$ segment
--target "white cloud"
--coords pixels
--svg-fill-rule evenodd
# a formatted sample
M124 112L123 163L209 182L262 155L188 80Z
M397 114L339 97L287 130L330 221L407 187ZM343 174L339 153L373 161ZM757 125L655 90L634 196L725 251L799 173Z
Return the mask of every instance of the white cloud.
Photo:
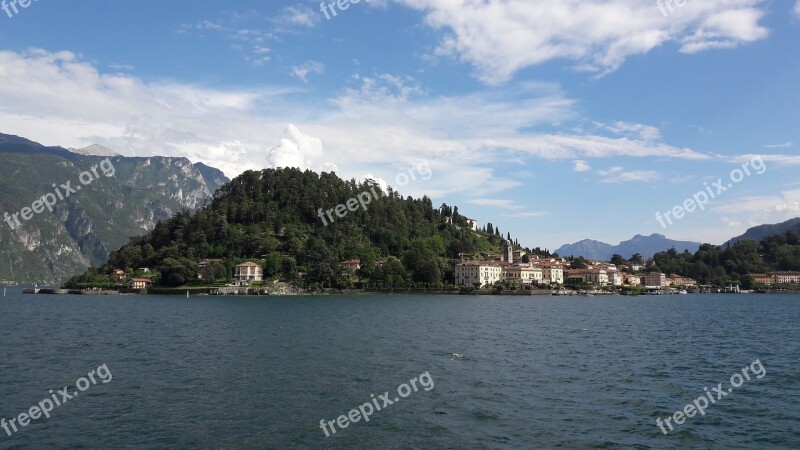
M373 175L370 173L366 174L361 178L364 180L370 180L375 182L380 187L383 192L388 192L388 188L390 187L389 183L384 179Z
M792 148L793 146L793 142L784 142L786 143L778 144L771 144L765 145L765 148L771 149L782 148Z
M682 39L681 51L685 53L696 53L712 49L733 48L744 42L753 42L767 37L768 30L758 25L759 20L764 15L763 11L753 8L740 8L735 9L719 11L705 18L692 35Z
M536 0L395 0L400 3L424 12L426 25L445 33L436 51L439 56L454 56L474 66L480 79L488 84L501 84L512 78L515 73L525 68L560 59L574 62L578 69L601 74L616 70L628 57L644 54L667 42L675 42L681 45L681 52L692 53L713 48L726 48L762 39L769 33L759 23L766 0L690 1L666 18L659 10L654 0Z
M577 161L573 161L574 165L574 171L577 172L587 172L591 170L591 168L589 164L585 161L581 160L575 160Z
M597 174L604 178L600 182L607 183L640 182L650 182L658 180L662 177L658 172L654 171L641 170L639 171L627 171L622 167L617 166L604 171L597 171Z
M797 17L800 18L800 0L798 0L794 7L794 12Z
M597 125L615 134L640 139L647 141L656 141L661 139L660 129L647 125L625 122L619 121L609 125L598 123Z
M278 17L276 21L284 25L299 26L310 28L316 26L320 21L320 14L316 11L306 5L298 4L297 5L286 7Z
M184 35L191 35L203 37L209 34L222 36L231 42L230 47L240 53L246 62L253 67L261 67L271 60L270 54L272 50L265 44L274 39L275 34L269 30L263 29L246 28L237 25L244 19L239 16L233 16L224 20L219 21L201 20L193 24L181 24L176 33Z
M729 200L714 206L711 211L720 214L723 221L727 224L743 224L749 227L761 225L767 223L777 223L800 216L800 189L781 191L778 195L770 196L750 196Z
M267 161L272 168L286 168L291 167L303 170L309 169L318 172L324 171L329 172L337 170L335 164L323 161L324 152L323 145L321 140L303 133L295 125L289 124L286 130L287 137L281 139L279 144L271 149L267 155Z
M772 154L773 155L759 154L746 154L742 155L737 155L728 159L728 162L745 164L743 163L752 163L758 159L760 159L770 167L774 165L786 167L800 165L800 156L796 155Z
M309 74L322 74L324 71L324 65L316 61L310 60L298 66L293 67L292 74L296 77L301 79L305 83L307 83L307 78Z
M195 85L144 81L129 75L103 74L94 65L69 52L51 53L37 49L22 53L0 51L0 120L4 132L21 135L46 144L80 148L97 143L129 156L182 156L217 167L232 177L246 170L287 164L317 170L335 162L339 174L347 178L369 173L393 183L398 175L427 160L434 174L429 180L417 180L402 187L403 195L428 195L433 198L456 193L470 194L478 184L487 197L522 184L523 176L507 176L501 162L541 159L571 162L624 157L706 161L718 158L692 149L671 146L656 139L641 139L642 133L625 136L552 131L557 123L576 119L573 100L566 98L557 85L528 83L509 88L456 96L431 96L413 79L385 74L353 77L352 86L316 103L297 102L298 90L272 86L249 89L213 89ZM800 156L762 156L771 165L800 163Z

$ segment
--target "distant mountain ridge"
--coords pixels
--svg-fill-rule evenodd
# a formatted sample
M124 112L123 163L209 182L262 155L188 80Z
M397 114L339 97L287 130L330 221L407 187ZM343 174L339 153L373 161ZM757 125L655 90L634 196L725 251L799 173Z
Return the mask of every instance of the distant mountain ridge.
M554 251L560 256L583 256L584 258L596 260L609 260L614 251L614 246L610 244L595 240L587 239L571 244L566 244Z
M99 146L86 147L84 155L59 147L48 147L18 136L0 134L0 217L32 207L32 202L55 190L51 185L71 181L73 187L81 190L57 202L52 211L45 209L14 229L4 221L0 221L0 283L7 281L22 283L55 283L94 264L104 262L112 251L127 243L130 238L151 231L158 221L166 219L183 210L195 210L213 198L215 191L229 181L221 171L202 164L193 164L187 158L103 156L117 153ZM78 179L80 173L97 165L106 158L114 165L113 176L100 176L88 185L80 186Z
M747 230L743 235L733 238L724 244L722 245L732 245L747 240L761 241L766 238L780 234L783 234L789 231L793 231L800 235L800 218L795 218L779 224L767 224L754 227Z
M97 156L108 157L121 156L120 154L106 147L100 145L94 144L81 149L71 148L67 149L74 153L79 154L85 156Z
M701 243L697 242L672 240L660 234L653 234L649 236L636 235L632 239L622 242L617 246L594 240L585 240L562 246L554 252L561 256L582 256L587 259L604 260L610 260L614 254L619 254L626 258L630 258L637 253L646 258L652 257L656 253L668 250L673 247L678 251L688 250L693 253L699 249Z

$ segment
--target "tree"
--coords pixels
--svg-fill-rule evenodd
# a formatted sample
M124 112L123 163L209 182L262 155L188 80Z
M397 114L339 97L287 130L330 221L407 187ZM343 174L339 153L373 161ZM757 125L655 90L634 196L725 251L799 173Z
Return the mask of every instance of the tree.
M413 281L418 282L441 282L441 271L438 262L438 258L430 252L425 250L423 246L416 246L404 254L402 260L403 266L411 273Z
M222 263L217 261L213 261L206 266L202 268L198 269L198 274L202 276L202 279L209 282L213 282L219 279L227 278L227 272L225 267Z
M165 286L174 287L180 286L184 284L188 281L196 278L196 264L189 260L184 258L182 259L166 258L158 268L161 275L160 284Z
M642 265L644 264L644 260L642 255L638 253L636 253L629 259L629 263L630 262L637 265Z
M401 262L396 258L390 257L386 262L375 270L374 277L371 281L382 282L389 286L407 283L410 279L409 275Z
M324 241L320 239L314 239L307 252L306 256L310 270L308 277L308 281L318 283L324 287L329 287L333 285L335 274L335 269L338 268L338 263L334 260L333 256Z
M582 256L577 257L579 258L575 258L571 260L570 268L574 269L586 269L588 266L588 261Z

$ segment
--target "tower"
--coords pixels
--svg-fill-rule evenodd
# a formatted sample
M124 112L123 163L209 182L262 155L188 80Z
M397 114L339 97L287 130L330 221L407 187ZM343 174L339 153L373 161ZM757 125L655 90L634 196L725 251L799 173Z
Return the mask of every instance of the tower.
M505 262L512 263L514 262L513 253L513 248L511 244L512 243L507 240L503 240L502 243L503 249L502 254L503 252L503 261Z

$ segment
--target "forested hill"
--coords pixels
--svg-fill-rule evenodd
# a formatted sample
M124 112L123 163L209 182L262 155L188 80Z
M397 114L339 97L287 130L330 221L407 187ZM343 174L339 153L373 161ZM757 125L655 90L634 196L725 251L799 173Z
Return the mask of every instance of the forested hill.
M154 230L112 253L107 264L72 279L68 285L101 281L116 269L153 268L159 273L158 283L164 286L177 286L198 278L197 262L204 259L221 259L220 267L204 277L220 280L230 277L234 266L244 261L253 261L264 265L265 276L290 281L298 280L298 275L304 272L303 282L321 287L342 287L347 285L338 263L353 258L360 259L363 267L361 275L367 279L387 283L452 281L454 265L461 252L498 251L501 243L500 230L494 230L489 234L468 229L465 217L459 215L458 209L445 205L435 208L429 198L404 198L395 191L382 192L375 182L344 181L331 173L318 174L294 169L269 169L258 172L249 170L219 189L210 203L194 213L184 212L157 224ZM319 214L355 198L360 194L374 191L381 195L363 208L348 212L345 216L325 225Z

